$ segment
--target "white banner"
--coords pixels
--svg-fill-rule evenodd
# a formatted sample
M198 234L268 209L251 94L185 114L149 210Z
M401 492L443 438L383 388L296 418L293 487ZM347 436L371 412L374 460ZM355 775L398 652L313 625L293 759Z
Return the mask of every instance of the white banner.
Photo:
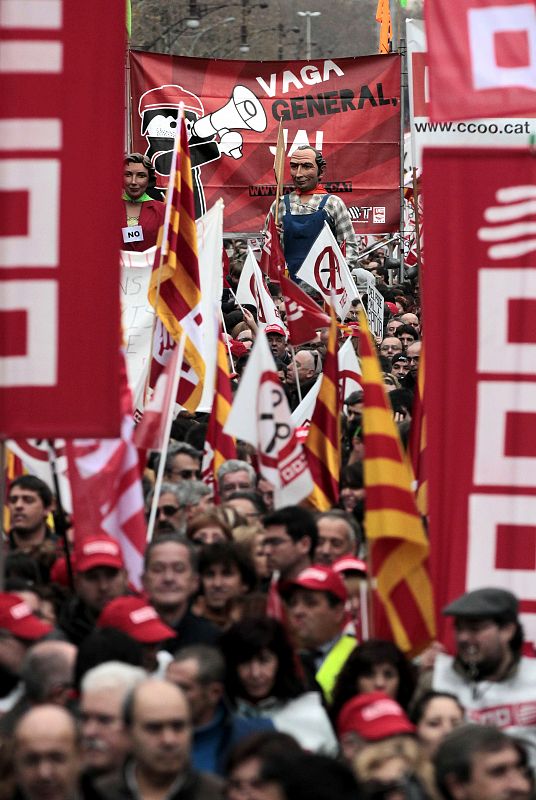
M149 356L151 334L154 312L147 299L147 293L153 264L155 247L143 252L121 251L121 271L120 288L122 311L122 323L129 383L134 399L135 407L140 408ZM218 326L223 286L223 278L221 265L223 233L223 203L220 199L206 214L196 221L198 240L198 253L200 269L201 311L204 321L202 331L202 353L206 366L205 384L199 410L210 410L214 391Z
M237 301L243 305L254 305L257 309L258 323L260 327L270 324L282 325L279 313L267 288L261 271L252 249L248 244L247 256L243 266L236 294Z

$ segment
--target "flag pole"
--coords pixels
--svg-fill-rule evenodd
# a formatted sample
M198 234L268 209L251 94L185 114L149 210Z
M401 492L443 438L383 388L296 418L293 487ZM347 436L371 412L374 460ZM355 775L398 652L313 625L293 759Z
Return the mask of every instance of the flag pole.
M168 239L168 235L171 213L171 203L173 192L173 185L176 177L177 157L177 150L180 139L180 135L181 127L184 123L184 105L182 102L179 107L178 123L175 133L175 142L168 184L166 190L165 213L160 243L159 252L159 263L157 275L156 295L154 305L155 310L151 332L147 372L143 397L143 405L145 409L150 380L151 366L154 344L154 339L157 322L157 315L156 311L159 299L164 255L167 256ZM164 247L166 247L166 253L164 254Z
M300 404L302 401L301 387L300 385L296 360L294 346L290 343L289 346L291 353L294 368L295 378L298 396L299 402Z
M176 397L180 380L186 340L186 334L183 329L178 347L177 365L173 379L169 406L166 412L167 414L164 435L155 484L147 530L147 542L151 542L153 534L160 491L162 484L171 428Z
M405 150L404 146L405 142L404 133L405 101L405 96L408 86L408 80L406 50L406 40L402 36L399 40L399 52L401 60L400 91L400 218L399 233L400 237L399 246L399 282L403 284L404 276L404 235L405 231L404 224L405 196L404 198L404 154Z
M57 468L57 455L55 449L54 440L47 440L49 455L49 460L56 498L56 514L54 515L55 529L62 541L66 563L68 579L70 588L74 590L74 579L73 570L67 534L67 520L62 501Z
M276 193L274 218L275 224L277 227L279 214L279 204L282 187L284 167L284 141L282 127L282 116L279 121L278 134L277 138L276 151L274 159L274 170L276 182Z
M233 372L235 372L235 366L230 347L229 340L229 335L226 326L224 317L223 312L220 307L220 311L223 329L226 335L226 345L231 367ZM235 299L236 302L236 296Z

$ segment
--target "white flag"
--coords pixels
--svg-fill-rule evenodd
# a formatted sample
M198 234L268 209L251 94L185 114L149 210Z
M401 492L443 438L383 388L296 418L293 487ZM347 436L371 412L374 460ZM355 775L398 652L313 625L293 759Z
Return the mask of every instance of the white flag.
M361 371L358 359L352 344L352 338L349 337L338 353L339 390L342 401L353 392L361 388ZM291 416L293 423L298 427L310 425L322 379L321 374L303 399L293 412Z
M275 508L297 504L313 491L313 482L302 446L297 439L287 399L278 377L274 360L264 333L260 330L257 335L224 428L225 432L251 444L257 449L259 470L263 477L274 485Z
M313 244L297 274L297 278L304 281L321 293L327 303L332 307L340 320L344 321L353 300L359 298L359 294L345 259L333 234L326 221L322 230Z
M276 324L281 325L281 318L272 298L266 286L264 277L251 248L248 244L247 256L241 274L236 294L237 303L254 305L257 309L259 327L270 324Z

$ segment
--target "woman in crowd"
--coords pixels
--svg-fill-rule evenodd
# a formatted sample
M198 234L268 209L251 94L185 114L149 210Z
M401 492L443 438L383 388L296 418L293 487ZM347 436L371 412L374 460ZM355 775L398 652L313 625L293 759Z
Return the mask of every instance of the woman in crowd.
M414 668L395 644L377 639L370 639L354 649L346 661L337 679L333 694L333 699L330 710L332 720L336 720L344 704L355 695L378 691L384 692L407 710L416 685L416 677Z
M227 695L240 714L251 717L262 717L271 719L277 730L294 736L301 746L311 751L333 753L337 752L337 742L319 692L306 691L303 680L298 672L297 657L288 640L284 627L276 620L266 617L250 617L232 626L221 638L220 645L226 661L227 680L226 685Z
M433 691L428 691L420 697L414 705L410 714L410 719L416 727L417 736L426 754L431 758L435 753L439 745L445 736L464 721L464 710L456 696L449 693Z
M213 509L194 516L187 526L186 532L187 538L191 540L195 545L208 545L216 542L229 541L232 539L232 535L231 530L222 514L217 509Z

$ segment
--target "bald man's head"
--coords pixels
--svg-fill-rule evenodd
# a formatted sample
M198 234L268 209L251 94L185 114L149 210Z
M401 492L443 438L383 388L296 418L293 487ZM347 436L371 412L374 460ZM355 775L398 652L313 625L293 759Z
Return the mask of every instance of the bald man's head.
M170 785L176 779L177 775L186 769L190 761L191 739L191 721L188 703L184 694L179 688L167 681L153 679L149 679L140 683L127 698L124 711L124 721L130 736L131 751L138 769L144 774L146 781L158 784L169 779Z
M14 757L15 775L18 787L26 800L73 800L78 792L79 758L78 737L75 719L64 709L55 705L41 705L29 710L19 721L14 730Z
M26 694L31 703L42 703L47 702L65 705L70 698L74 677L74 671L77 649L74 645L68 642L51 640L37 643L30 648L26 654L21 671L21 677L25 685Z

